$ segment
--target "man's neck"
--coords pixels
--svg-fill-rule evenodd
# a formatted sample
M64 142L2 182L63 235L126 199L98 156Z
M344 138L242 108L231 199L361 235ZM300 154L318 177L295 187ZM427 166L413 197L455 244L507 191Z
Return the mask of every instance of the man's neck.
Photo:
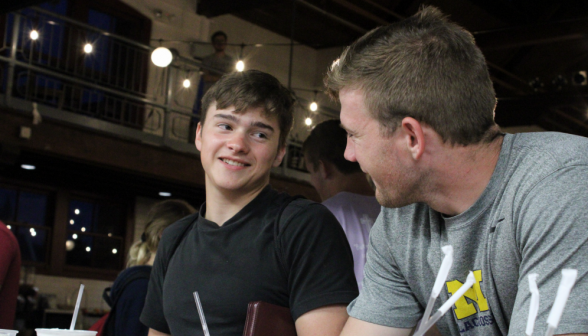
M429 196L425 201L431 208L448 216L453 216L463 213L475 203L480 197L488 185L497 165L504 137L500 136L489 144L451 147L446 150L441 160L437 164L438 169L432 173L431 183L427 183L424 187L430 189L424 193Z
M220 226L237 214L242 209L254 199L258 196L267 184L259 188L246 191L225 190L216 188L206 187L206 212L204 217L208 220L213 222Z

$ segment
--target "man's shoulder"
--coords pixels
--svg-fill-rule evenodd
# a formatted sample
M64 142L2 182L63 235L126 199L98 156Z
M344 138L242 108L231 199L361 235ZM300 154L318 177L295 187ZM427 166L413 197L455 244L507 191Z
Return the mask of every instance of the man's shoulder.
M559 183L568 178L576 178L588 168L588 139L578 136L553 132L546 132L542 133L526 133L509 135L505 138L506 146L505 151L500 154L504 157L502 183L506 193L516 195L516 203L520 203L520 198L527 194L537 186L543 183Z
M517 165L526 162L530 165L535 165L534 169L541 168L556 168L573 165L584 165L588 164L588 139L584 137L574 135L555 132L541 132L537 133L521 133L506 136L512 143L511 151L510 155L516 160L520 160ZM540 161L544 166L536 166Z

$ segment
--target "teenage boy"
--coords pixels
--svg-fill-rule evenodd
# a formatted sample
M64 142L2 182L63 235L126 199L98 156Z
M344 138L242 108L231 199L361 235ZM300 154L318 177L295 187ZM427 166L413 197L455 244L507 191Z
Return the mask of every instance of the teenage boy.
M202 328L192 293L198 290L211 335L242 336L248 302L263 301L290 308L299 336L339 335L347 317L345 306L358 295L353 269L352 255L344 233L334 216L322 205L276 192L269 185L270 169L280 164L285 152L285 142L293 120L292 114L293 100L291 94L272 76L259 71L252 70L223 76L203 97L203 114L197 128L196 143L205 172L206 202L197 214L183 219L166 230L161 240L154 265L141 321L149 327L151 336L171 334L178 335L202 334Z

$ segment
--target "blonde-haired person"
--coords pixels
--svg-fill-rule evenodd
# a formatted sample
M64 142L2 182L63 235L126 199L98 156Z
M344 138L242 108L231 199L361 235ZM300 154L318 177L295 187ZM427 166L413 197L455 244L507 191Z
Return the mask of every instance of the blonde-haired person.
M103 331L103 336L120 336L124 335L143 336L148 335L148 328L138 320L144 305L148 287L149 277L157 249L164 229L180 219L197 212L192 206L183 200L167 200L155 204L149 211L144 231L138 241L134 243L130 250L127 268L118 276L113 285L110 294L112 309L111 313L106 322Z

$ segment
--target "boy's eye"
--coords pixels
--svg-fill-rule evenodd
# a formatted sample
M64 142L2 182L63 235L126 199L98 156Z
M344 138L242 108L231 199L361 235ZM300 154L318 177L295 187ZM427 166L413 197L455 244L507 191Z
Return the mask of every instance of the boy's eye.
M257 132L253 134L255 137L263 139L267 139L268 138L266 134L261 132Z

